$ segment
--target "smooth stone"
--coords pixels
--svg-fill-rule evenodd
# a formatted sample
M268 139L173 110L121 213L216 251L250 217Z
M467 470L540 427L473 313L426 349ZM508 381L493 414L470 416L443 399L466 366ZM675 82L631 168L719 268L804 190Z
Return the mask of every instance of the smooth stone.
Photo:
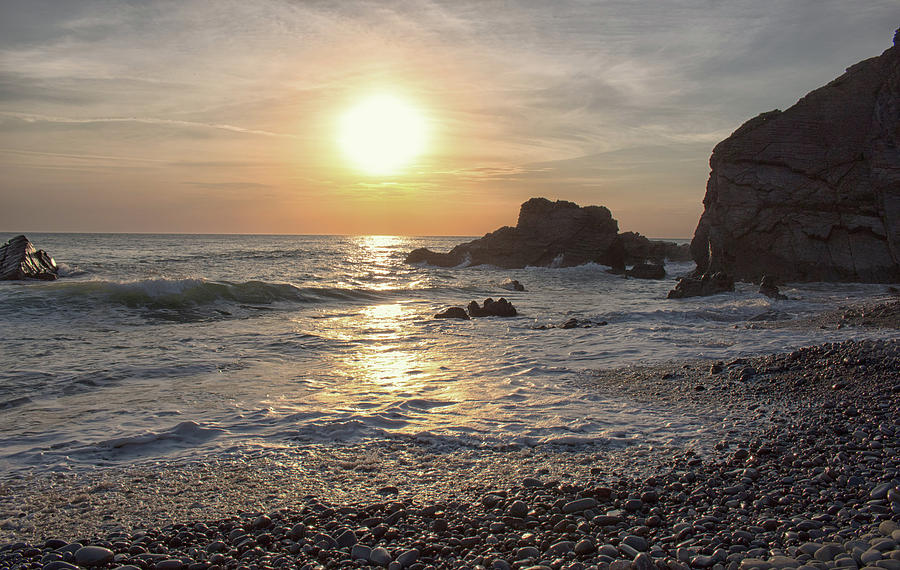
M593 552L596 548L593 542L589 539L583 539L575 544L574 551L576 554L581 555L587 554Z
M168 559L156 563L155 568L157 570L181 570L185 566L182 560L176 559Z
M870 542L871 546L875 549L883 552L886 551L897 550L897 543L889 538L878 538L880 539L875 539Z
M530 546L526 546L518 549L515 553L515 560L536 559L540 557L540 552L537 548Z
M900 570L900 560L896 559L883 559L876 562L875 565L880 568L883 568L889 570Z
M589 497L567 502L562 508L563 513L567 514L571 514L595 508L598 504L596 499Z
M371 552L369 557L369 561L375 564L387 567L390 563L392 561L392 557L386 549L382 547L375 547Z
M495 559L492 564L491 569L494 570L511 570L512 568L510 564L506 560L502 559Z
M881 534L887 537L892 537L893 532L900 528L896 522L892 520L885 520L880 523L878 529Z
M739 568L742 570L748 570L752 569L759 570L767 570L773 567L769 562L756 558L746 558L741 560Z
M549 552L555 555L560 556L574 550L575 543L571 541L560 541L550 546Z
M800 566L800 562L795 559L790 557L780 556L772 556L768 561L772 568L778 569L791 568L796 568Z
M625 502L624 506L625 510L632 512L638 511L642 508L643 504L640 499L630 499Z
M639 552L645 552L649 549L649 545L646 539L642 537L633 535L626 535L622 540L623 543L628 545L632 547Z
M105 564L114 558L114 553L109 549L97 546L84 546L74 553L75 564L83 566L96 566Z
M614 546L610 544L603 544L598 550L598 556L605 556L613 559L618 557L619 553L618 549Z
M79 567L73 564L60 560L55 560L57 561L52 561L42 566L42 570L78 570Z
M338 546L342 548L349 548L356 544L358 540L357 536L354 531L348 529L341 533L335 540Z
M520 500L516 500L510 505L507 510L507 514L514 517L523 518L527 515L529 509L528 508L527 504Z
M882 499L886 498L889 492L893 486L892 482L885 482L874 486L870 493L870 498L875 499Z
M881 551L874 548L870 548L872 549L867 550L860 555L860 561L867 564L875 562L883 558Z
M634 558L632 564L633 570L649 570L654 569L657 567L648 553L642 552Z
M364 560L369 561L372 550L371 547L365 545L359 544L355 544L351 550L351 558L355 560Z
M409 566L417 561L420 553L418 549L411 549L404 552L397 557L396 562L398 562L402 568Z
M626 557L630 559L634 559L640 552L632 546L628 544L624 543L619 543L619 549Z
M835 559L836 556L845 552L844 548L838 545L825 545L815 551L814 558L822 562L829 562Z

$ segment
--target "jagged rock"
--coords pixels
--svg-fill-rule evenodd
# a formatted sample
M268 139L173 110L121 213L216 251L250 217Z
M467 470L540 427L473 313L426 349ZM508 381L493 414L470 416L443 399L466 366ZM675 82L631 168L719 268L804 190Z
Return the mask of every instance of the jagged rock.
M664 266L660 264L648 263L643 263L641 264L637 264L625 272L627 276L640 279L664 279L666 276L666 272Z
M525 288L518 280L508 279L500 284L500 287L507 290L516 291L525 291Z
M786 300L787 296L781 294L773 278L767 275L764 275L760 283L759 293L776 300Z
M688 277L679 278L675 288L668 293L667 298L672 299L700 296L707 296L725 292L734 291L734 279L727 275L721 272L703 274L700 278Z
M624 232L618 235L626 254L626 263L633 263L646 260L656 264L662 264L665 260L678 261L688 261L692 260L689 244L680 244L657 240L651 240L642 235L635 232Z
M481 307L476 301L471 301L467 307L468 313L470 317L483 317L487 316L510 317L516 316L517 312L514 306L503 297L496 301L490 298L485 299Z
M766 273L782 281L837 281L900 282L900 128L900 33L896 34L893 46L880 56L857 63L829 84L810 93L786 111L770 111L750 120L714 148L710 161L711 170L702 214L690 248L700 274L723 270L737 279L756 282Z
M0 246L0 280L16 280L29 279L54 280L58 278L58 268L52 257L42 250L36 250L32 243L23 235L18 235Z
M423 263L444 267L488 264L504 268L522 268L528 266L544 266L563 267L580 265L591 262L602 264L624 271L625 264L645 261L652 250L653 255L668 251L667 246L653 247L651 241L638 234L618 234L618 224L607 208L600 206L580 207L572 202L562 201L552 202L544 198L533 198L522 204L516 227L503 227L476 240L458 245L447 253L437 253L424 248L413 250L406 258L406 263ZM643 249L633 244L644 244L638 237L650 244Z
M470 318L465 309L458 307L450 307L444 311L434 315L433 319L456 319L469 320Z

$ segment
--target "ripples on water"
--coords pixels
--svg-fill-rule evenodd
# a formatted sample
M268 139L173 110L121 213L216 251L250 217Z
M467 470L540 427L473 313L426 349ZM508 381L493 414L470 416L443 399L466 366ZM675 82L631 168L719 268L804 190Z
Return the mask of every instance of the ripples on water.
M46 470L250 449L395 437L439 438L463 445L539 445L543 443L592 443L602 445L688 445L702 437L708 421L585 391L582 375L588 370L689 358L722 358L852 337L853 331L746 330L745 321L773 309L792 318L879 293L881 286L811 284L784 290L794 301L774 302L741 285L737 293L699 300L664 300L672 281L624 280L595 265L561 269L434 268L405 265L404 254L420 246L446 251L464 238L115 235L36 234L28 237L55 256L66 276L57 282L0 283L0 468ZM508 297L522 314L515 319L432 320L439 309L489 297ZM574 316L608 321L608 326L585 329L536 329ZM519 279L529 290L515 293L498 287L507 278ZM689 264L669 265L670 275L688 271Z

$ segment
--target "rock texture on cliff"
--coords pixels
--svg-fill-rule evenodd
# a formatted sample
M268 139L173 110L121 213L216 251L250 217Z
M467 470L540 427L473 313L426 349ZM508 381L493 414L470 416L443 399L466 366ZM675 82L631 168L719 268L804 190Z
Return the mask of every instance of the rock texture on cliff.
M30 279L53 280L58 278L58 268L52 257L42 250L37 250L29 240L23 235L18 235L0 246L0 280L15 280Z
M445 267L488 264L504 268L520 268L528 266L575 266L593 262L609 266L624 271L626 264L642 262L648 259L661 262L667 254L677 255L679 245L654 242L634 233L618 234L618 224L607 208L600 206L580 207L572 202L562 201L552 202L544 198L533 198L522 204L516 227L503 227L476 240L456 246L448 253L433 252L425 248L414 250L406 258L407 263L424 263Z
M699 274L723 271L740 280L758 282L765 273L782 281L842 281L895 282L900 280L900 83L900 29L892 47L879 56L851 66L844 75L810 93L786 111L770 111L750 120L714 148L710 161L711 171L701 217L690 248Z

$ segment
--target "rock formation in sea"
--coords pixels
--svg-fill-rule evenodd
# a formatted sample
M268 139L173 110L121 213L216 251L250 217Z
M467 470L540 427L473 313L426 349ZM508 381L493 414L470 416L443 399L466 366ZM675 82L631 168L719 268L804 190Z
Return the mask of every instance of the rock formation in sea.
M472 301L468 304L466 309L459 307L451 307L439 313L435 314L433 318L438 319L454 319L469 320L470 318L496 316L499 317L515 317L518 313L514 306L507 300L501 297L499 300L495 301L491 298L485 299L481 306L477 301Z
M667 298L671 299L675 299L700 296L708 296L726 292L734 292L734 279L722 272L708 272L698 277L694 277L688 276L680 278L676 284L675 288L669 291Z
M58 268L52 257L42 250L37 250L31 242L23 235L18 235L0 246L0 280L17 280L30 279L53 280L58 279Z
M602 264L624 271L626 265L650 260L661 262L667 257L686 257L687 247L652 241L634 233L618 234L618 223L607 208L600 206L581 207L574 203L565 201L552 202L544 198L533 198L522 204L516 227L505 226L476 240L458 245L447 253L433 252L425 248L414 250L406 258L407 263L424 263L445 267L488 264L504 268L520 268L528 266L576 266L591 262Z
M900 29L892 47L879 56L854 64L841 77L807 95L787 110L766 112L748 121L715 148L710 159L711 172L703 202L705 207L690 247L698 275L723 271L739 280L758 282L765 273L781 281L837 281L900 282Z

